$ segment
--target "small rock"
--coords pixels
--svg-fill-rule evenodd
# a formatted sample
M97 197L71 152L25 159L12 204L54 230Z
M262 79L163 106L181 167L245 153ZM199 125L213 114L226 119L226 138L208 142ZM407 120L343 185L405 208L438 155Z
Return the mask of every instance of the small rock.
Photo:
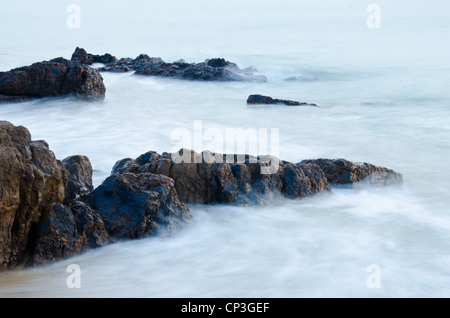
M312 104L308 103L289 100L277 99L275 99L271 98L273 97L256 94L254 95L250 95L247 100L247 104L269 104L276 105L283 104L289 106L317 106L316 104Z

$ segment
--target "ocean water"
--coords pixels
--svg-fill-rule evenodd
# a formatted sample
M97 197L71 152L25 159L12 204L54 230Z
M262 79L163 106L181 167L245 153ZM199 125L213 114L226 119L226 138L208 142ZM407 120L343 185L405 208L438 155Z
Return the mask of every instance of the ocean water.
M183 129L194 133L195 122L201 121L204 130L211 128L223 133L229 128L279 129L279 157L294 162L314 158L344 158L388 167L404 174L404 185L384 188L336 189L330 194L295 200L279 200L262 207L190 206L193 221L171 237L154 237L114 244L42 268L19 269L0 275L0 297L450 297L450 171L447 167L450 159L450 2L441 0L422 1L304 0L259 1L177 0L155 1L59 1L1 1L0 9L0 41L0 71L60 56L69 58L77 45L94 54L110 53L118 57L135 57L142 53L172 61L182 58L189 62L199 62L211 57L223 57L243 67L252 66L268 78L267 83L211 83L107 73L102 74L107 90L105 101L92 103L63 98L0 105L0 119L28 127L34 140L45 139L59 160L74 154L87 155L92 162L96 187L106 178L117 160L127 157L134 158L147 151L172 151L180 142L173 137L174 130ZM265 94L274 97L315 103L321 107L246 106L246 100L249 94ZM67 288L68 264L78 264L81 270L81 288ZM368 8L373 2L380 7L380 28L368 28ZM80 28L70 28L67 23L69 4L76 4L80 9ZM371 284L375 273L378 284Z

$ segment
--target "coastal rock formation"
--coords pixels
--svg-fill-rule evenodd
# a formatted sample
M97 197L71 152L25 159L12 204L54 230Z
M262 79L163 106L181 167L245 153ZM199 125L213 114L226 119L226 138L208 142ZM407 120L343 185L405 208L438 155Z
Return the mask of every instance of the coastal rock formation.
M318 106L315 104L301 102L289 100L277 99L275 99L271 98L273 97L256 94L254 95L250 95L247 100L247 104L268 104L277 105L298 106Z
M170 232L176 228L183 222L189 220L189 210L185 204L179 201L173 180L165 176L148 173L141 173L135 174L126 173L110 176L98 187L91 193L87 203L99 214L104 222L106 230L112 238L119 239L128 239L137 238L154 234L161 230Z
M40 227L40 233L32 249L28 265L34 266L47 264L79 254L91 248L95 248L103 246L110 242L110 238L106 230L103 222L99 215L83 202L73 201L69 207L61 204L52 204L47 211L47 215L43 219L43 223Z
M354 187L360 185L384 186L402 183L402 175L390 169L376 166L366 163L359 164L342 159L327 159L305 160L295 164L270 156L226 155L205 151L201 153L186 149L181 149L176 153L167 153L159 154L153 151L149 151L135 159L127 158L117 161L112 170L112 175L150 173L161 174L174 179L176 190L181 201L187 203L205 204L222 203L237 205L265 204L272 198L281 196L292 198L306 197L317 193L330 191L332 185L350 185Z
M135 159L128 158L117 161L110 176L95 190L92 184L92 167L87 156L71 156L61 161L57 160L45 141L33 141L28 129L0 120L0 271L11 269L22 263L33 266L51 263L119 240L132 239L162 233L171 233L191 219L186 203L203 204L223 203L242 206L268 203L273 198L285 197L293 199L330 191L330 185L345 185L353 187L361 185L383 186L402 183L402 175L390 169L366 163L355 163L342 159L327 159L305 160L296 164L271 156L227 155L205 151L201 153L182 148L177 153L157 153L151 150Z
M62 58L57 58L49 61L38 62L28 66L13 69L7 72L0 72L0 94L3 95L0 100L7 101L20 101L29 98L34 98L56 96L72 95L92 100L104 98L106 89L102 77L98 71L85 64L76 63Z
M86 50L77 47L72 56L72 61L88 64L99 63L106 65L97 69L102 72L128 72L133 71L138 75L146 75L167 77L191 80L214 81L247 81L266 82L267 78L262 75L256 75L256 70L252 68L241 69L237 65L222 58L218 58L208 59L203 62L197 63L187 63L183 60L170 63L166 62L158 57L151 57L146 54L141 54L135 58L122 58L118 60L113 56L109 54L99 55L93 55L86 52Z
M256 157L247 155L226 155L205 151L201 153L186 149L182 149L174 154L163 153L162 155L152 151L142 155L134 160L129 158L118 161L112 171L113 176L125 173L133 173L137 174L147 172L165 175L173 179L179 197L182 202L203 204L222 203L240 205L265 204L270 198L284 194L290 198L305 197L320 192L328 191L330 189L325 176L319 166L312 164L305 164L297 165L269 156Z
M86 246L93 247L103 245L108 239L107 232L102 230L102 221L98 214L82 203L73 200L80 198L92 189L92 168L88 158L84 156L72 156L67 158L62 162L56 159L54 154L45 141L33 141L29 132L24 126L17 126L5 121L0 121L0 271L13 268L27 260L31 264L40 264L66 256L72 255L85 250Z
M329 183L335 185L349 185L353 187L357 187L362 185L381 186L400 184L403 182L403 178L402 174L396 172L391 169L377 166L367 163L354 163L344 159L318 159L314 160L305 160L300 163L307 164L315 164L319 166L325 174Z
M116 57L112 56L113 55L107 53L103 55L95 55L87 53L85 49L77 47L72 55L71 60L72 61L80 64L84 64L91 65L95 63L103 63L105 64L117 62L117 61Z
M66 186L68 174L61 162L57 161L53 153L49 150L48 145L45 141L32 141L30 133L26 128L21 126L15 127L11 123L3 121L0 124L0 270L13 268L24 259L27 246L36 239L38 228L46 209L55 203L61 203L65 201Z

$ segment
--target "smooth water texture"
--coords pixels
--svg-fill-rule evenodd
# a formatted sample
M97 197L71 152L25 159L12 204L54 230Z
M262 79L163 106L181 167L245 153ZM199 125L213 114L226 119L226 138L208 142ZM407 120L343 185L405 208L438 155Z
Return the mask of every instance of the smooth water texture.
M204 129L216 128L223 132L228 128L279 128L279 158L295 162L311 158L343 158L386 166L404 174L404 184L398 187L353 189L334 189L333 193L304 199L275 201L263 207L190 206L193 218L191 223L171 237L157 237L119 243L89 252L42 268L20 269L0 275L0 297L450 297L450 198L450 172L447 168L450 157L450 44L450 4L446 1L376 1L381 10L381 28L371 30L366 23L370 2L358 0L249 1L127 1L77 1L81 11L81 28L67 28L67 6L73 2L21 1L3 0L0 5L0 39L0 72L60 56L69 58L77 45L94 54L110 53L118 57L135 57L141 53L160 57L169 62L182 58L189 62L199 62L211 57L223 57L243 67L252 66L268 77L268 83L208 83L121 74L102 73L108 91L104 102L90 103L64 98L0 105L0 119L28 127L34 140L45 139L59 160L74 154L88 155L94 167L94 182L97 187L109 174L115 161L127 157L134 158L147 151L172 151L177 144L171 134L178 128L194 129L194 121L201 120ZM315 103L321 107L246 106L247 95L258 93L280 98ZM81 289L71 289L66 286L68 264L78 264L81 269ZM379 267L380 288L370 288L371 263Z

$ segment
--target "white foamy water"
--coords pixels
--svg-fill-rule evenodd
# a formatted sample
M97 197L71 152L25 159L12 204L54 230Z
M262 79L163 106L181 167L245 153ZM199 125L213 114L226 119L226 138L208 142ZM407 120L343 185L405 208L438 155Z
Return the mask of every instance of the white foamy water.
M366 24L368 1L355 0L335 1L213 1L209 0L146 2L76 1L81 9L81 29L69 29L66 24L68 1L59 3L3 0L0 6L0 42L0 71L59 56L69 58L77 45L97 55L108 52L118 57L135 57L142 53L172 61L182 58L189 62L199 62L212 57L223 57L243 67L252 66L268 77L268 83L206 83L119 74L102 73L108 91L103 102L89 103L67 99L40 100L19 104L0 104L0 119L28 127L34 140L45 139L60 160L72 154L86 154L94 165L94 185L99 185L108 175L116 160L128 157L134 158L147 151L169 152L177 142L170 137L175 127L193 130L194 120L202 120L204 128L280 128L280 158L294 162L310 158L343 158L386 166L404 174L404 184L399 187L333 190L333 194L297 200L282 200L263 207L191 206L193 222L172 237L147 238L115 244L42 268L17 270L0 275L0 297L421 297L450 297L450 211L448 162L450 158L450 45L450 4L446 1L376 1L381 9L381 29L369 29ZM315 103L321 107L246 106L246 97L255 93ZM73 263L81 267L81 289L68 289L66 267ZM373 263L380 267L380 288L368 288L366 268ZM284 81L290 77L299 77L297 81Z

